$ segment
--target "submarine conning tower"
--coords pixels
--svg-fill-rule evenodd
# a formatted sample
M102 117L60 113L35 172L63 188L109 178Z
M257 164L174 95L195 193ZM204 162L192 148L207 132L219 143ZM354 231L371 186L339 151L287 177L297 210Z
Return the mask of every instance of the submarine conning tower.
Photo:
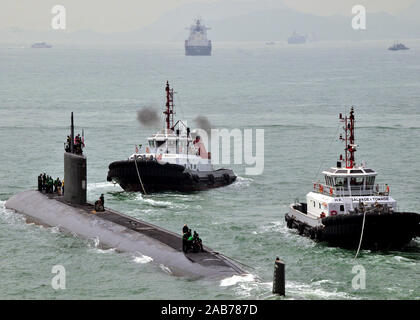
M73 111L71 114L71 120L70 149L67 149L64 154L64 179L65 185L64 200L72 204L77 204L81 205L86 203L87 187L87 173L86 158L81 151L81 146L79 152L75 147L74 125L73 116Z

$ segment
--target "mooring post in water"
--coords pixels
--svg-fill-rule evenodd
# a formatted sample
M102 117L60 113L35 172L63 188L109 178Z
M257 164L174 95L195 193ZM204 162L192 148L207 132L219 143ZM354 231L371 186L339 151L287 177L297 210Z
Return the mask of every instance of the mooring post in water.
M273 292L274 294L285 295L285 266L284 262L279 259L279 257L276 257L274 268L273 285Z

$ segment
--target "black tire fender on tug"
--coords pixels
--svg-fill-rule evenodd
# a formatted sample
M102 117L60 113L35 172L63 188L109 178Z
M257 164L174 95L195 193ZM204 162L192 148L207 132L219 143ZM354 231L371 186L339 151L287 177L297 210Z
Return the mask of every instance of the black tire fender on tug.
M195 173L192 177L193 180L198 183L200 179L198 175L196 174Z
M209 174L208 177L210 183L213 184L214 184L215 180L215 178L213 174Z
M305 224L301 223L298 225L298 229L299 235L302 235L304 233L305 229Z
M225 173L224 172L223 177L226 183L229 183L231 180L230 176L228 175L230 174Z
M186 172L184 174L184 178L187 180L192 180L193 178L194 177L190 174L192 173Z

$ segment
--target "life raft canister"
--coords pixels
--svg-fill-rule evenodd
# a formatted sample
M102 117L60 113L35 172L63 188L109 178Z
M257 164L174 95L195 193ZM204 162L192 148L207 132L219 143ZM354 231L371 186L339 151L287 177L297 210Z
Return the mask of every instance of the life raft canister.
M330 212L330 216L334 216L337 215L337 211L333 210L331 211Z

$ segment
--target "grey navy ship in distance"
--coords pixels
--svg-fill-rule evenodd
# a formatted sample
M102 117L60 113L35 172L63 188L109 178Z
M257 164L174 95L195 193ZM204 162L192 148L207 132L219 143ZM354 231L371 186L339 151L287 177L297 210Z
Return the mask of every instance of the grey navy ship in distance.
M211 40L207 40L207 30L211 29L202 24L200 19L196 19L195 23L189 27L190 33L189 38L185 42L185 55L190 56L211 56L212 46Z
M307 37L299 34L294 31L292 35L288 38L288 44L302 44L306 43L306 41Z
M49 44L48 44L45 42L37 42L39 43L35 43L31 45L31 48L50 48L53 46Z
M388 48L388 50L393 51L405 50L409 50L410 49L403 44L401 43L395 43L394 45Z

